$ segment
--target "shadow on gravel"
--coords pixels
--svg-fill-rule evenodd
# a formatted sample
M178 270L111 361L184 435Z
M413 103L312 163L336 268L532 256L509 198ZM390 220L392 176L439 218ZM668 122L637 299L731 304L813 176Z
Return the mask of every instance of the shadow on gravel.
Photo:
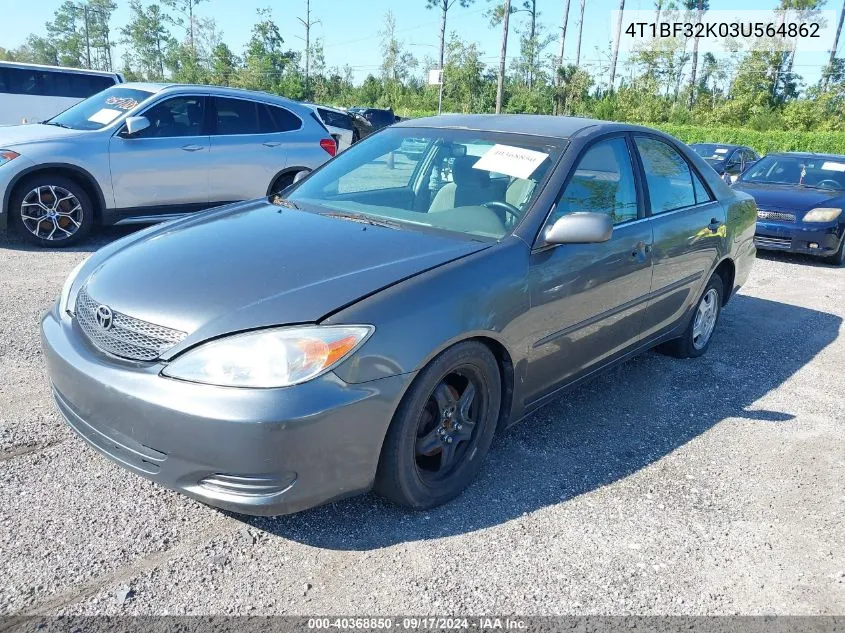
M782 251L758 250L757 257L764 260L781 262L796 265L834 269L840 266L831 264L820 258L805 254Z
M19 237L15 232L9 231L0 234L0 248L26 252L56 251L77 252L93 252L106 245L148 225L139 225L132 225L101 227L95 227L91 234L79 244L68 247L47 248L33 245Z
M724 311L709 352L699 360L675 360L649 352L573 390L497 437L480 477L458 500L426 512L405 511L371 494L342 501L289 516L270 518L237 517L269 533L316 547L343 550L368 550L404 542L438 538L479 530L567 500L624 478L665 456L719 423L769 424L789 421L795 416L787 411L770 411L755 404L762 397L784 383L837 337L842 319L834 315L772 301L738 295Z

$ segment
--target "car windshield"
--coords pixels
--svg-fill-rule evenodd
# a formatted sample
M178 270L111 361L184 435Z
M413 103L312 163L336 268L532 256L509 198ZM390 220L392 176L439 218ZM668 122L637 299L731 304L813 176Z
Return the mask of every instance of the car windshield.
M732 148L715 144L695 144L691 146L692 150L711 164L715 164L724 162L733 150Z
M421 230L431 229L447 231L483 239L500 239L516 226L527 211L563 149L565 141L538 137L463 130L407 128L388 128L345 151L292 190L286 197L299 208L337 215L348 219Z
M762 159L740 177L740 181L751 183L793 185L824 189L839 190L845 190L845 156L820 156L816 157L788 156L770 156Z
M118 119L153 95L152 92L136 89L114 86L92 96L80 102L44 123L79 130L98 130Z

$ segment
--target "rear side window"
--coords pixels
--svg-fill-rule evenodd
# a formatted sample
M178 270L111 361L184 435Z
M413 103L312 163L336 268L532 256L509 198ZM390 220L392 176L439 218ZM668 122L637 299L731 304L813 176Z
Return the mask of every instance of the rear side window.
M352 130L353 126L349 115L320 108L317 109L320 117L325 124L331 126L343 129Z
M246 100L215 97L216 120L214 131L216 135L232 135L255 134L259 132L258 111L256 102Z
M673 147L662 141L646 137L634 137L643 164L649 195L652 214L658 214L696 205L696 193L691 170L685 159Z
M692 176L695 194L696 204L701 204L712 201L712 197L696 173L692 171Z
M276 132L284 132L297 130L302 127L302 121L294 114L288 110L281 107L268 105L266 108L273 123L273 130Z

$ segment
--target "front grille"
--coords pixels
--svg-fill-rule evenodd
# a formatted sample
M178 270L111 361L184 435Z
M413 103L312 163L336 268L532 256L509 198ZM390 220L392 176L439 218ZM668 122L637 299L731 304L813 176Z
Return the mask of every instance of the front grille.
M101 304L87 294L86 288L82 288L77 296L75 314L79 326L92 343L101 350L118 357L140 361L152 361L181 341L186 337L186 333L140 320L115 311L112 314L111 328L105 329L98 324L96 318L97 309Z
M755 246L764 248L785 249L791 248L792 244L791 239L771 237L755 236L754 240Z
M788 222L796 222L796 216L792 213L781 211L759 209L756 216L760 219Z

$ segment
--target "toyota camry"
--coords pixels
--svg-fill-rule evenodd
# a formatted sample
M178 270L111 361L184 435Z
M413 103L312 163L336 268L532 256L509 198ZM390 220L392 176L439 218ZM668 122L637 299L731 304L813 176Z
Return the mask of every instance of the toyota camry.
M563 393L564 389L653 346L679 357L699 357L709 349L721 310L747 278L754 259L755 206L749 195L731 190L698 155L670 136L644 127L564 117L456 115L401 122L365 139L278 195L231 205L136 232L99 250L70 275L53 309L42 320L42 339L55 402L71 427L94 448L129 470L211 505L247 514L284 514L371 489L410 508L428 508L454 498L477 476L495 434ZM402 151L412 141L420 151Z

